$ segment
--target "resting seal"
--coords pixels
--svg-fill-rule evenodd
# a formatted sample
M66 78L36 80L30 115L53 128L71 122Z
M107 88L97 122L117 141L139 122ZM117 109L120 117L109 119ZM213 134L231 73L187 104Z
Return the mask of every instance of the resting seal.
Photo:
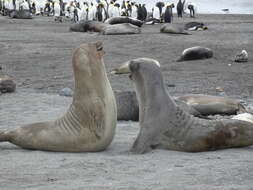
M51 151L74 152L90 152L101 151L107 148L110 144L114 136L117 117L115 98L108 79L102 57L104 54L101 41L96 43L90 43L82 45L74 51L72 61L75 79L75 89L72 103L64 116L51 122L43 122L26 125L10 131L0 131L0 142L7 141L26 149L34 149Z
M192 152L197 152L236 147L241 147L253 145L253 124L249 122L232 119L222 120L207 120L194 117L185 112L177 106L166 90L158 61L152 59L142 58L129 61L115 70L115 74L119 74L130 73L130 77L135 86L139 104L140 116L139 122L140 126L140 131L137 138L134 143L132 148L132 152L137 153L144 153L154 148L158 148L181 151Z
M10 17L12 18L19 19L32 19L32 15L29 10L12 10L10 13Z
M176 61L185 61L192 60L203 59L207 59L213 57L213 51L211 49L204 47L197 46L193 47L186 49L183 51L181 57Z
M138 27L128 23L125 23L121 24L109 25L104 28L102 34L107 35L116 35L133 34L139 34L141 33L141 29Z
M225 97L214 96L198 94L193 94L191 95L186 95L178 97L177 98L177 99L186 103L194 108L203 115L214 115L218 114L225 115L234 115L239 113L248 112L248 110L241 104L239 100L237 100Z
M102 32L103 30L108 24L102 23L101 22L88 20L88 21L83 20L73 24L70 27L70 31L77 32L89 32L87 31L94 32Z
M135 121L139 121L139 107L135 91L114 91L117 105L117 120L124 120L126 121L130 120ZM203 118L204 116L192 106L187 104L183 101L175 99L176 104L182 109L193 116Z
M141 21L137 19L125 16L120 16L118 17L112 17L106 20L105 23L111 24L112 25L116 24L129 23L136 26L140 27L142 26L144 22Z
M189 22L185 24L184 27L185 30L193 31L196 30L206 30L209 28L203 24L205 23L199 22Z
M103 23L95 21L80 21L80 22L72 24L70 27L70 31L77 32L98 32L104 35L114 35L133 34L137 34L141 33L141 29L140 28L128 23L119 24L111 25L107 23Z
M183 27L177 25L171 24L165 24L161 26L160 31L162 33L178 34L191 35L186 31L185 31Z

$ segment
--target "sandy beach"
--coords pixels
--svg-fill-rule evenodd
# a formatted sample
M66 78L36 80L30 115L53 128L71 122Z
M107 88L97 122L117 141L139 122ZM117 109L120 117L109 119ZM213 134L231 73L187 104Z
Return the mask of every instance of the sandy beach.
M192 93L229 96L241 100L253 109L253 15L200 15L195 19L186 18L182 19L174 18L174 23L184 23L192 21L202 21L210 28L206 31L192 31L190 35L173 35L161 34L159 30L161 25L146 25L142 27L142 33L138 35L129 35L105 36L95 33L77 33L69 32L69 22L55 23L52 17L36 17L31 20L14 20L4 17L0 17L0 64L2 68L0 74L7 74L14 78L17 84L16 93L0 95L0 129L8 129L32 122L51 120L60 116L65 112L71 102L71 98L58 96L58 91L65 87L73 88L73 74L71 66L71 56L74 49L82 43L98 41L103 41L106 53L104 60L108 73L113 68L130 59L141 57L148 57L156 59L161 63L164 79L172 96ZM156 150L144 155L134 155L128 152L138 132L138 122L118 122L116 134L113 142L106 151L97 153L60 153L25 150L8 143L0 143L0 190L33 189L58 189L62 190L79 189L99 190L104 189L134 189L143 190L184 189L195 190L199 189L226 190L249 190L253 188L253 147L240 148L198 153L187 153L163 150ZM210 48L214 51L214 57L210 59L184 62L176 62L184 49L194 46L204 46ZM133 90L133 86L127 76L109 76L113 90ZM234 56L243 49L247 50L250 60L246 63L234 63ZM222 92L216 90L222 88Z

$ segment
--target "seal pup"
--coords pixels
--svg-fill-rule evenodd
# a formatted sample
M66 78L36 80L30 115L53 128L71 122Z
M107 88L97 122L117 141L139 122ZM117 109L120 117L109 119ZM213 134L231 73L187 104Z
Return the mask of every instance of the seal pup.
M116 24L129 23L136 26L140 27L142 26L144 22L140 20L133 18L125 16L120 16L118 17L113 17L106 20L105 23L111 24L112 25Z
M195 60L200 59L205 59L212 58L213 56L213 51L211 49L204 47L196 46L194 47L188 48L183 51L181 57L177 60L178 62L183 61Z
M130 74L130 78L133 82L135 86L137 97L139 103L140 117L139 121L140 129L138 136L133 145L131 151L135 153L145 153L155 148L159 148L171 150L190 152L197 152L214 150L235 147L243 147L253 145L253 124L249 122L232 119L222 120L207 120L194 117L180 109L175 102L166 91L161 71L159 62L153 59L143 58L139 58L127 62L114 70L114 74Z
M50 151L73 152L93 152L105 150L110 144L114 136L117 118L116 105L114 94L109 81L107 77L105 67L102 58L104 54L103 47L101 42L91 43L83 44L73 52L72 62L75 80L75 89L72 103L64 116L54 121L42 122L26 125L10 131L0 131L0 142L6 141L27 149L34 149Z
M239 113L249 112L241 103L239 100L234 99L226 97L215 96L199 94L193 94L189 95L185 95L177 97L176 99L184 102L190 106L191 106L203 115L205 116L210 115L214 115L218 114L223 115L235 115Z
M171 24L167 23L169 24L165 24L161 26L160 31L162 33L178 34L191 35L186 31L185 31L183 27L177 25Z

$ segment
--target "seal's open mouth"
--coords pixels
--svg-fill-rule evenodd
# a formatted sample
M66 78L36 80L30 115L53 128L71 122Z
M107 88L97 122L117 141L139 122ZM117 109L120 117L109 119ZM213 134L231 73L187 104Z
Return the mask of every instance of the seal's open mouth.
M117 68L113 69L111 72L111 74L130 74L131 72L129 66L129 62L126 62L126 63Z

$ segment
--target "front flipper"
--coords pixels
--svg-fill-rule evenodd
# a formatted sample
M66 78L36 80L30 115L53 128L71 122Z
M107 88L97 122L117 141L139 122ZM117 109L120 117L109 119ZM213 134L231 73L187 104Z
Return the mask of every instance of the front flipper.
M132 147L130 151L133 153L138 154L143 154L148 152L157 147L160 143L160 139L159 131L154 131L150 129L143 127L142 127L139 134Z

